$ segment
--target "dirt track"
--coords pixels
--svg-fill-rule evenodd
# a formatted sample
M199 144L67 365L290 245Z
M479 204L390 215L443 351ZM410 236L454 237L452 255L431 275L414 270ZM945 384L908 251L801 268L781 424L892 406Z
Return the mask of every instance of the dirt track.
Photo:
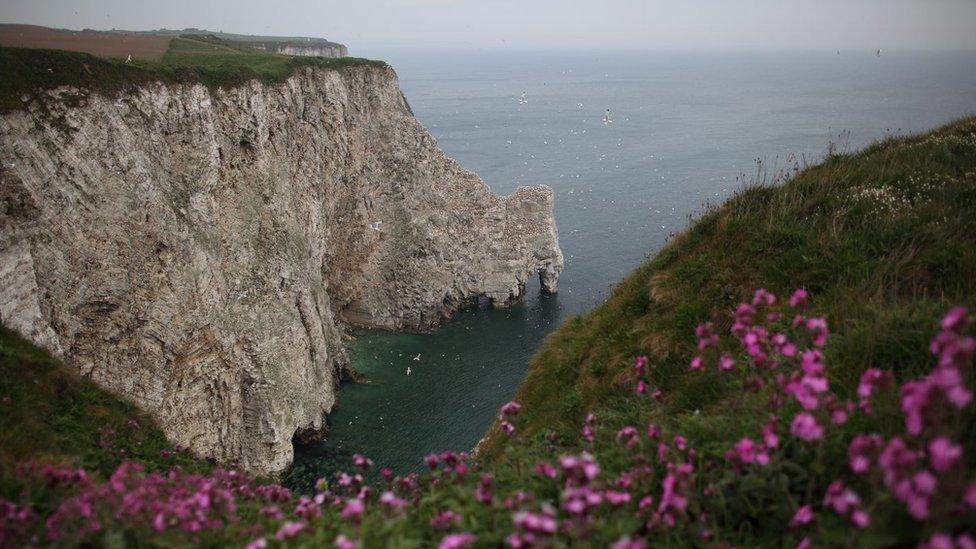
M30 25L0 24L0 46L54 49L84 52L103 57L125 58L129 55L136 59L158 60L166 53L172 37L133 34L59 30Z

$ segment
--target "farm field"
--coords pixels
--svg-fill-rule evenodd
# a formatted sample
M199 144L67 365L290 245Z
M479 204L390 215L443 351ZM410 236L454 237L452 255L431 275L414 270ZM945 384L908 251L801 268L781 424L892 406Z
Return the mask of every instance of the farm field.
M131 55L133 59L152 60L160 60L169 48L172 37L140 33L101 32L88 30L80 31L63 30L31 25L9 24L0 24L0 46L9 47L62 50L88 53L99 57L124 58Z

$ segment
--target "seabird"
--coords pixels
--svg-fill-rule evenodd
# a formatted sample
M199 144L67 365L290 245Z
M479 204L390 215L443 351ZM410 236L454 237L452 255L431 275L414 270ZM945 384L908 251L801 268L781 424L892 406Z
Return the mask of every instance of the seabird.
M421 354L419 354L414 357L413 358L414 361L420 361Z

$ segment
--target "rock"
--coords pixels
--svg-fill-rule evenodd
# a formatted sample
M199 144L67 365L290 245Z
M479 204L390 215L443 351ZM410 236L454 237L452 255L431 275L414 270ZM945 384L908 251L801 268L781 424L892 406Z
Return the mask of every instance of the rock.
M280 84L251 83L236 89L211 91L201 85L151 85L108 98L73 88L50 90L0 120L0 321L56 353L89 377L153 414L172 441L206 457L259 474L279 473L292 462L294 437L310 441L335 403L338 379L348 362L342 343L345 324L391 328L431 329L461 306L475 305L480 297L502 307L520 298L529 277L538 275L545 291L555 291L562 263L553 216L553 193L546 187L521 188L509 197L494 196L480 179L445 156L410 111L391 69L349 66L339 70L305 68ZM83 106L60 98L88 96Z

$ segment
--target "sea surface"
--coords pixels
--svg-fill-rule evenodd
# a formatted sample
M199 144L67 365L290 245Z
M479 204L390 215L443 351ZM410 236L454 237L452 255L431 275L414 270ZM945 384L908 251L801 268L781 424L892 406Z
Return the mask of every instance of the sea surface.
M806 52L458 52L398 50L353 52L388 61L397 70L403 90L417 118L429 129L445 152L482 177L495 193L509 194L519 185L549 184L556 192L556 220L566 261L557 296L540 296L537 280L528 287L525 301L509 310L463 311L433 334L366 332L349 345L354 366L372 383L342 386L337 410L329 417L331 431L326 442L297 449L292 484L307 486L314 478L351 467L350 455L362 452L380 465L403 473L420 469L425 454L446 449L470 450L481 438L502 404L513 397L542 339L567 318L587 312L607 298L612 286L660 247L707 203L718 203L756 177L760 163L768 179L779 170L820 159L831 144L839 150L856 149L883 137L927 130L976 111L976 52L884 52L879 58L874 51Z

